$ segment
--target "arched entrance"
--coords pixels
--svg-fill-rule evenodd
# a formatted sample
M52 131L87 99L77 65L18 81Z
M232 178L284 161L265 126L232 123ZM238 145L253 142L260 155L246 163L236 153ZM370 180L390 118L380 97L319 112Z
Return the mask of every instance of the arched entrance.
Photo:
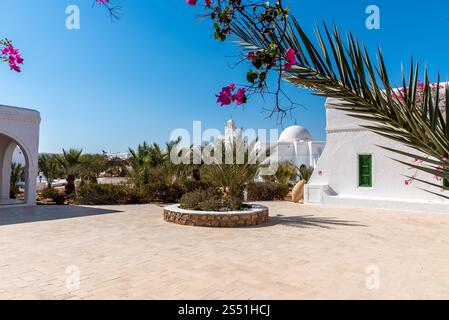
M29 156L25 148L24 148L14 139L4 134L0 134L0 205L12 205L25 204L29 201L30 193L29 191L31 183L30 179L37 179L33 177L30 171L30 167Z
M0 208L16 205L22 206L23 205L32 206L36 204L36 183L38 171L39 126L40 124L40 113L34 110L8 106L0 105ZM19 199L11 199L11 192L18 184L11 184L12 162L21 162L23 169L23 173L20 178L18 183L19 191Z

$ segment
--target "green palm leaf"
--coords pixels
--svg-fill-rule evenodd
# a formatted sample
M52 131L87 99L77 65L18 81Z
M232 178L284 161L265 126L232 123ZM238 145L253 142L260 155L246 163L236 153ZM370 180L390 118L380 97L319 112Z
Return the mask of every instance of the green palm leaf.
M444 179L448 179L449 131L449 90L447 85L440 89L439 76L435 87L430 81L426 70L424 70L424 83L419 83L419 65L411 62L408 78L403 70L402 78L403 92L395 88L390 82L382 51L378 49L377 64L373 63L365 46L349 33L345 43L336 27L331 31L324 24L324 37L318 27L315 33L317 45L309 38L295 18L286 19L286 33L282 34L283 27L277 27L261 32L252 28L250 23L245 20L232 24L232 30L237 42L243 51L268 50L272 43L277 45L282 53L287 47L295 50L298 63L288 72L283 71L283 79L299 87L311 89L316 95L339 99L339 103L333 107L353 117L370 122L361 126L375 133L403 144L413 149L417 153L409 153L390 148L385 148L401 155L416 158L425 158L429 164L439 163L444 169L440 171L428 166L419 166L399 161L404 164ZM441 90L445 90L445 102L440 97ZM280 62L285 58L280 53L277 58Z

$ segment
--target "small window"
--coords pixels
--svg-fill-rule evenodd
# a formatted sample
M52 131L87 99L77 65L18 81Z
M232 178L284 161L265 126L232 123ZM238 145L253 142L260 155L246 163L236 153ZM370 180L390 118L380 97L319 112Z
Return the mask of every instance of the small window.
M447 179L443 179L443 186L447 188L449 188L449 180Z
M372 155L359 155L359 187L372 187Z

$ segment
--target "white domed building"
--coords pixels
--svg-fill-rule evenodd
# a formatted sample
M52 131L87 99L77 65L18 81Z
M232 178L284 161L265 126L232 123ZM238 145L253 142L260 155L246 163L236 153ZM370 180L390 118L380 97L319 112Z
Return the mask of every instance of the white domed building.
M311 134L305 127L299 125L295 125L287 128L281 133L278 141L277 154L278 160L279 162L288 161L299 167L304 166L302 165L313 167L315 168L326 144L322 141L314 141Z
M269 142L258 142L258 148L269 149L271 147L277 146L271 158L271 162L289 162L298 167L305 166L315 168L324 149L326 143L322 141L314 141L311 134L305 127L298 125L294 125L283 130L279 137L277 142L273 141ZM227 121L224 136L219 136L220 139L231 139L239 134L243 134L245 139L248 138L244 135L247 133L243 129L237 128L234 121L231 119Z

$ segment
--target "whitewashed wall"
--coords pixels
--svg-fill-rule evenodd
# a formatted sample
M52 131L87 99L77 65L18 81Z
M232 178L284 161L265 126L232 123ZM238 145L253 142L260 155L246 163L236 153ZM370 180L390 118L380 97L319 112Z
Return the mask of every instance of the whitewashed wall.
M27 176L26 205L35 205L36 179L38 171L38 156L40 116L39 112L33 110L13 107L0 105L0 135L3 139L0 139L0 163L1 167L0 174L0 196L3 198L8 197L11 160L18 144L21 148L26 159L27 165L26 174Z
M343 111L335 110L333 106L340 101L333 99L328 99L326 103L327 123L327 144L306 190L305 201L311 203L323 203L352 206L403 209L408 210L430 210L438 212L449 212L449 201L420 189L425 188L435 192L441 192L441 188L432 188L422 183L415 181L408 186L405 185L405 175L414 175L416 171L389 158L393 158L407 161L411 159L385 150L377 146L378 145L410 151L408 148L393 141L370 132L360 127L363 122L347 115ZM358 187L358 154L372 154L372 172L373 184L371 188ZM436 183L442 183L435 180L433 176L419 171L417 178ZM449 196L449 192L444 193Z

